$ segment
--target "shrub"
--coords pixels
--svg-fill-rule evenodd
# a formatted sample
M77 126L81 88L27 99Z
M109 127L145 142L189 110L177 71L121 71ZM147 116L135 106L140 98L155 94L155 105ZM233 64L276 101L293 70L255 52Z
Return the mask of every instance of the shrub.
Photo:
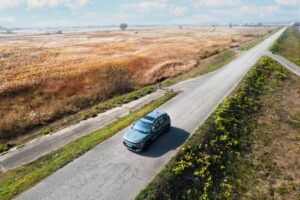
M122 66L112 66L114 67L109 67L105 69L102 76L106 83L104 87L106 91L112 95L122 94L126 92L131 91L133 88L132 76L127 68Z

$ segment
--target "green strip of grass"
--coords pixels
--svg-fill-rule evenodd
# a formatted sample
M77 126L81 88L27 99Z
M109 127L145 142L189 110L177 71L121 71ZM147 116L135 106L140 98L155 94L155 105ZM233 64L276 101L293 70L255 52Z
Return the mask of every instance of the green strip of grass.
M210 59L209 60L207 63L202 66L197 67L189 72L180 76L173 78L167 79L161 84L164 86L169 86L176 83L196 77L202 75L212 72L220 68L229 63L236 58L236 53L233 51L229 49L220 53L206 59Z
M247 51L254 47L266 39L270 36L278 31L280 29L276 29L274 30L268 34L262 37L260 37L249 42L243 45L238 49L241 51Z
M237 90L220 105L217 109L206 121L188 140L181 149L145 189L141 191L135 200L174 199L199 199L203 200L214 199L232 199L233 187L231 180L231 175L230 166L243 152L249 149L251 133L253 129L251 120L260 109L261 103L259 98L268 86L269 81L286 80L288 71L278 63L267 57L263 57L248 73L239 86Z
M247 43L239 48L240 51L247 51L252 48L254 47L266 39L268 37L261 37L256 39L255 39L252 41Z
M128 126L136 120L141 117L163 104L178 94L174 92L170 92L163 97L145 106L145 107L126 116L86 136L76 140L36 160L31 163L20 166L20 167L10 171L8 171L0 176L0 200L6 200L12 198L31 187L43 179L85 153L106 139L117 133Z
M158 87L155 85L149 85L133 91L129 93L119 96L117 96L111 99L94 106L93 107L93 108L81 114L81 118L79 121L87 119L93 117L97 116L97 114L102 113L113 108L117 107L130 102L136 100L149 94L154 92Z
M282 35L274 44L271 48L270 50L274 53L278 54L286 58L292 62L300 66L300 31L295 27L289 27Z

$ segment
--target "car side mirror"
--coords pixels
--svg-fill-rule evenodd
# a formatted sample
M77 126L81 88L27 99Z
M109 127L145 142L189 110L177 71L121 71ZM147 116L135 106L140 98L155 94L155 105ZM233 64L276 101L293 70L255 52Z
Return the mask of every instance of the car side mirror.
M136 122L134 122L134 124L133 122L131 127L133 128L135 126Z

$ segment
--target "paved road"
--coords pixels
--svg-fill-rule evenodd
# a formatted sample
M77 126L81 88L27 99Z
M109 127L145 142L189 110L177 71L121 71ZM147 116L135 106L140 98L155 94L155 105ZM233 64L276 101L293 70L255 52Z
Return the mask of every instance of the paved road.
M259 59L268 49L271 45L282 33L283 29L246 53L240 56L234 61L216 72L174 85L172 89L180 89L184 91L159 109L169 113L173 122L173 126L169 133L163 135L155 141L148 151L143 153L133 153L125 149L122 144L122 138L124 130L99 145L81 157L69 164L41 182L31 189L18 196L17 199L40 200L44 199L51 200L61 199L68 200L79 200L83 199L88 200L116 199L120 200L133 199L138 192L147 185L147 184L171 158L175 154L177 150L198 126L200 122L202 123L216 107L234 88L246 73Z
M288 69L295 74L299 76L300 76L300 66L298 66L285 58L279 55L271 54L273 53L269 52L266 54L275 60L277 60L277 61Z
M5 170L17 167L22 164L30 162L54 150L67 144L72 141L84 136L114 121L121 117L128 115L131 112L141 108L152 101L161 97L165 94L165 90L159 90L154 93L145 96L139 99L115 108L103 113L99 114L97 117L82 121L76 124L63 129L53 134L47 135L27 143L23 146L13 149L7 153L0 156L0 169Z

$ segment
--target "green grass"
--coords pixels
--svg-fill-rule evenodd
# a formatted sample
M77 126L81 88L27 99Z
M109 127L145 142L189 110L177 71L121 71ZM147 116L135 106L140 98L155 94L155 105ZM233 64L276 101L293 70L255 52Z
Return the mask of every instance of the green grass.
M173 78L166 79L166 80L162 82L162 85L165 86L169 86L176 83L203 75L214 71L220 68L229 63L236 58L236 54L234 51L230 50L226 50L224 51L209 58L207 58L211 60L208 62L209 63L194 69L187 73L177 77Z
M60 168L61 168L75 159L79 157L100 143L128 126L136 120L151 111L168 101L170 99L174 97L178 93L170 92L163 97L147 105L141 109L137 111L133 112L126 116L88 135L78 139L42 157L31 163L23 165L13 170L4 173L0 175L0 200L5 200L10 199L33 186L34 185Z
M276 29L274 30L268 34L264 36L257 38L243 45L238 49L241 51L247 51L254 47L263 41L271 35L278 31L280 29Z
M300 114L295 114L297 115L288 116L288 120L289 122L295 129L299 129L300 131Z
M271 48L270 50L274 53L278 54L288 59L292 62L300 66L300 31L295 27L289 27L283 34L274 44Z
M209 73L215 71L220 68L229 63L236 58L236 54L234 51L230 50L227 50L218 54L217 55L216 60L213 60L215 61L209 64L209 65L202 68L191 76L192 77L194 78L195 77Z
M279 194L283 195L288 194L296 190L296 185L292 184L283 184L277 189Z
M267 87L270 80L285 80L287 77L287 71L278 63L267 57L263 57L248 73L239 86L237 90L220 105L217 109L206 121L188 140L181 149L151 182L136 198L136 200L173 199L235 199L232 195L234 190L232 181L232 163L245 152L249 150L251 143L251 133L253 129L252 119L260 110L261 103L259 99ZM253 170L246 173L254 174Z
M90 109L89 110L82 113L80 118L79 121L87 119L92 117L96 117L98 115L96 114L102 113L108 110L122 105L138 99L151 93L155 91L158 87L157 85L149 85L133 91L129 93L123 95L117 96L111 99L94 106Z
M0 153L3 152L10 150L9 149L7 144L5 142L4 144L0 144Z

